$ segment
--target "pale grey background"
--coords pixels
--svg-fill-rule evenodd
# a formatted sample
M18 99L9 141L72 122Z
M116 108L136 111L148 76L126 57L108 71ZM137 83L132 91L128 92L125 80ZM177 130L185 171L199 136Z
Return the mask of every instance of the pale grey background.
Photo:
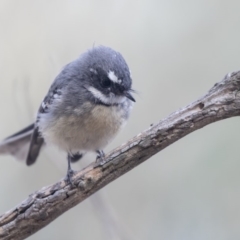
M227 73L236 70L240 70L240 1L188 0L183 1L173 0L110 1L50 0L0 0L0 138L4 138L32 122L39 105L53 79L63 66L87 49L99 44L110 46L122 53L130 66L134 82L133 86L139 93L132 115L125 129L121 132L108 149L115 147L172 112L201 96ZM238 117L213 124L192 134L177 142L102 190L92 198L69 211L29 239L33 240L52 239L64 240L87 239L124 239L211 240L240 239L240 173L239 143L240 139L240 121ZM0 181L0 212L5 212L27 197L30 193L46 185L54 183L66 174L65 154L56 149L46 148L35 166L30 167L7 156L1 156ZM79 169L95 159L90 155L74 168ZM112 221L114 215L116 225ZM100 199L104 204L99 204Z

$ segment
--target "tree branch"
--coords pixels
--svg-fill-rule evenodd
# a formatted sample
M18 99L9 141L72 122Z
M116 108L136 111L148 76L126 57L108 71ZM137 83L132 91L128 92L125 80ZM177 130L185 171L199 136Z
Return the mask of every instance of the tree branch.
M106 156L106 162L101 164L93 163L86 168L78 172L73 178L74 188L67 184L62 180L55 184L44 188L32 194L24 201L16 207L0 216L0 238L6 240L14 239L15 240L23 239L33 234L51 222L69 209L81 202L100 189L122 175L163 149L188 134L213 122L227 118L240 115L240 71L229 74L220 82L214 85L205 96L185 107L175 112L127 142L127 143L114 150Z

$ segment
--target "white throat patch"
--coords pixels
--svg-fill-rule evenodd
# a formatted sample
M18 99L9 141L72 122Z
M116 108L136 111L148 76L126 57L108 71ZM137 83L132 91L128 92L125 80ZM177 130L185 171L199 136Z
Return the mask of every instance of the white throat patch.
M97 99L103 103L109 105L118 104L122 103L125 99L125 97L123 96L116 96L115 94L111 93L110 92L109 96L106 96L97 89L91 86L89 88L88 86L88 91L90 91L96 99Z

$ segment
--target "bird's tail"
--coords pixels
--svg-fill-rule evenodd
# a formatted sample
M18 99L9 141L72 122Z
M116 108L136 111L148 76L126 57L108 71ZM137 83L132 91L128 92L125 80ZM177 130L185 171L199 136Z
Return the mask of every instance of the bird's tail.
M19 160L26 160L30 144L31 136L33 132L34 128L34 124L31 124L31 125L16 133L10 136L3 140L0 144L0 154L8 154L12 155Z

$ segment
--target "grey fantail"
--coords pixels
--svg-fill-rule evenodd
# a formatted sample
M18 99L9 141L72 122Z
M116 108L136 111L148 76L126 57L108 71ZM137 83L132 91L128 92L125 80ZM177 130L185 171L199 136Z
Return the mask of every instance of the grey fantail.
M91 49L84 53L78 58L64 67L60 74L56 77L49 90L42 102L38 111L35 123L31 125L19 132L5 139L0 145L0 154L10 154L20 159L26 159L27 166L33 164L36 160L43 144L53 144L67 152L68 165L67 180L71 182L71 177L73 173L71 167L71 163L80 159L85 152L92 151L97 152L97 160L103 161L105 156L103 149L114 137L127 120L134 101L132 94L132 81L128 65L120 53L108 47L98 46Z

